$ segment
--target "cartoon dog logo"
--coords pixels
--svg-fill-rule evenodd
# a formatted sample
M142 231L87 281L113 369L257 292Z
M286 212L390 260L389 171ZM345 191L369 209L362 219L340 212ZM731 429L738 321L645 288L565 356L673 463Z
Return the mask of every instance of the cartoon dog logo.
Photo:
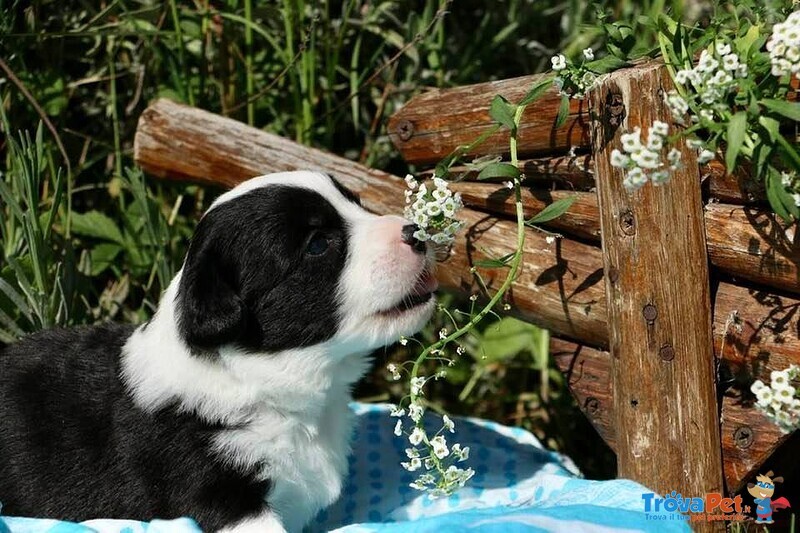
M750 495L754 497L754 502L757 506L756 513L757 518L756 523L772 524L775 521L771 518L774 510L790 508L790 502L785 498L771 499L775 490L775 484L784 481L782 477L778 477L772 478L774 472L770 471L765 475L758 475L756 479L757 483L749 483L747 489Z

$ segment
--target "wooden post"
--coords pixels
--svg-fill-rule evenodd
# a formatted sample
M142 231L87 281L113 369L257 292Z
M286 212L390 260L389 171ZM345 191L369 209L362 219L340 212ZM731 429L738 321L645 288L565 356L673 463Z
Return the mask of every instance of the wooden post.
M723 490L722 465L712 336L709 275L699 175L696 154L680 142L682 169L673 173L670 182L657 188L650 183L632 194L623 187L623 173L609 164L613 148L621 148L620 135L640 126L644 139L653 120L671 123L662 95L673 87L669 76L663 66L652 64L616 72L603 80L591 96L591 107L594 111L593 138L609 323L609 340L615 401L619 476L634 479L662 494L675 490L689 498ZM706 523L701 530L717 528Z

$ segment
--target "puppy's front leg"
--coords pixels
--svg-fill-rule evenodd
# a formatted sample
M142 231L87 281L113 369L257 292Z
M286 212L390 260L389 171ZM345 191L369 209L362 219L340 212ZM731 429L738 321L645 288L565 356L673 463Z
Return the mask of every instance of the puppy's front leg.
M238 523L220 530L219 533L287 533L279 518L273 511L266 509L259 515L245 519Z

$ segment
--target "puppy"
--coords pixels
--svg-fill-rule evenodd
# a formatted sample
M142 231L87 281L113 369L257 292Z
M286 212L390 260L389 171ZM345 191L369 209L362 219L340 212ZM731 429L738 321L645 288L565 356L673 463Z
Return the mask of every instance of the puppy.
M351 387L367 371L369 352L419 330L428 320L435 305L432 254L412 236L417 228L399 217L374 215L364 210L353 195L323 173L289 172L253 178L219 197L198 224L182 267L163 295L153 319L137 328L112 324L36 333L0 352L0 500L5 514L80 521L95 518L165 519L186 516L194 518L205 531L300 531L318 511L337 499L345 477L352 425L348 409Z

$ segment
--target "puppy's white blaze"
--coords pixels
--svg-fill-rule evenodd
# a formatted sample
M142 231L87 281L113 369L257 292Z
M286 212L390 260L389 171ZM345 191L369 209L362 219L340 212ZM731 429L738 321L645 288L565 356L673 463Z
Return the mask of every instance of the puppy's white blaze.
M259 468L262 476L275 482L267 501L288 531L298 531L321 509L338 498L346 471L353 420L348 407L351 386L368 370L367 352L418 331L428 319L435 304L434 299L414 308L388 316L381 313L397 305L412 290L422 270L431 268L433 257L414 252L401 238L403 218L375 216L346 199L326 175L309 172L288 172L253 178L219 197L210 210L258 188L280 184L313 190L322 195L345 220L348 234L348 253L337 290L340 325L332 338L318 345L266 354L246 353L231 346L220 347L218 358L195 357L179 334L176 300L180 284L181 272L171 281L151 322L137 329L123 348L122 372L138 406L150 412L172 404L207 420L239 425L218 434L213 442L222 459L235 466ZM236 532L268 531L276 517L270 514L229 529Z
M247 519L233 526L221 530L219 533L285 533L286 530L278 516L273 511L266 511L259 516L254 518Z

